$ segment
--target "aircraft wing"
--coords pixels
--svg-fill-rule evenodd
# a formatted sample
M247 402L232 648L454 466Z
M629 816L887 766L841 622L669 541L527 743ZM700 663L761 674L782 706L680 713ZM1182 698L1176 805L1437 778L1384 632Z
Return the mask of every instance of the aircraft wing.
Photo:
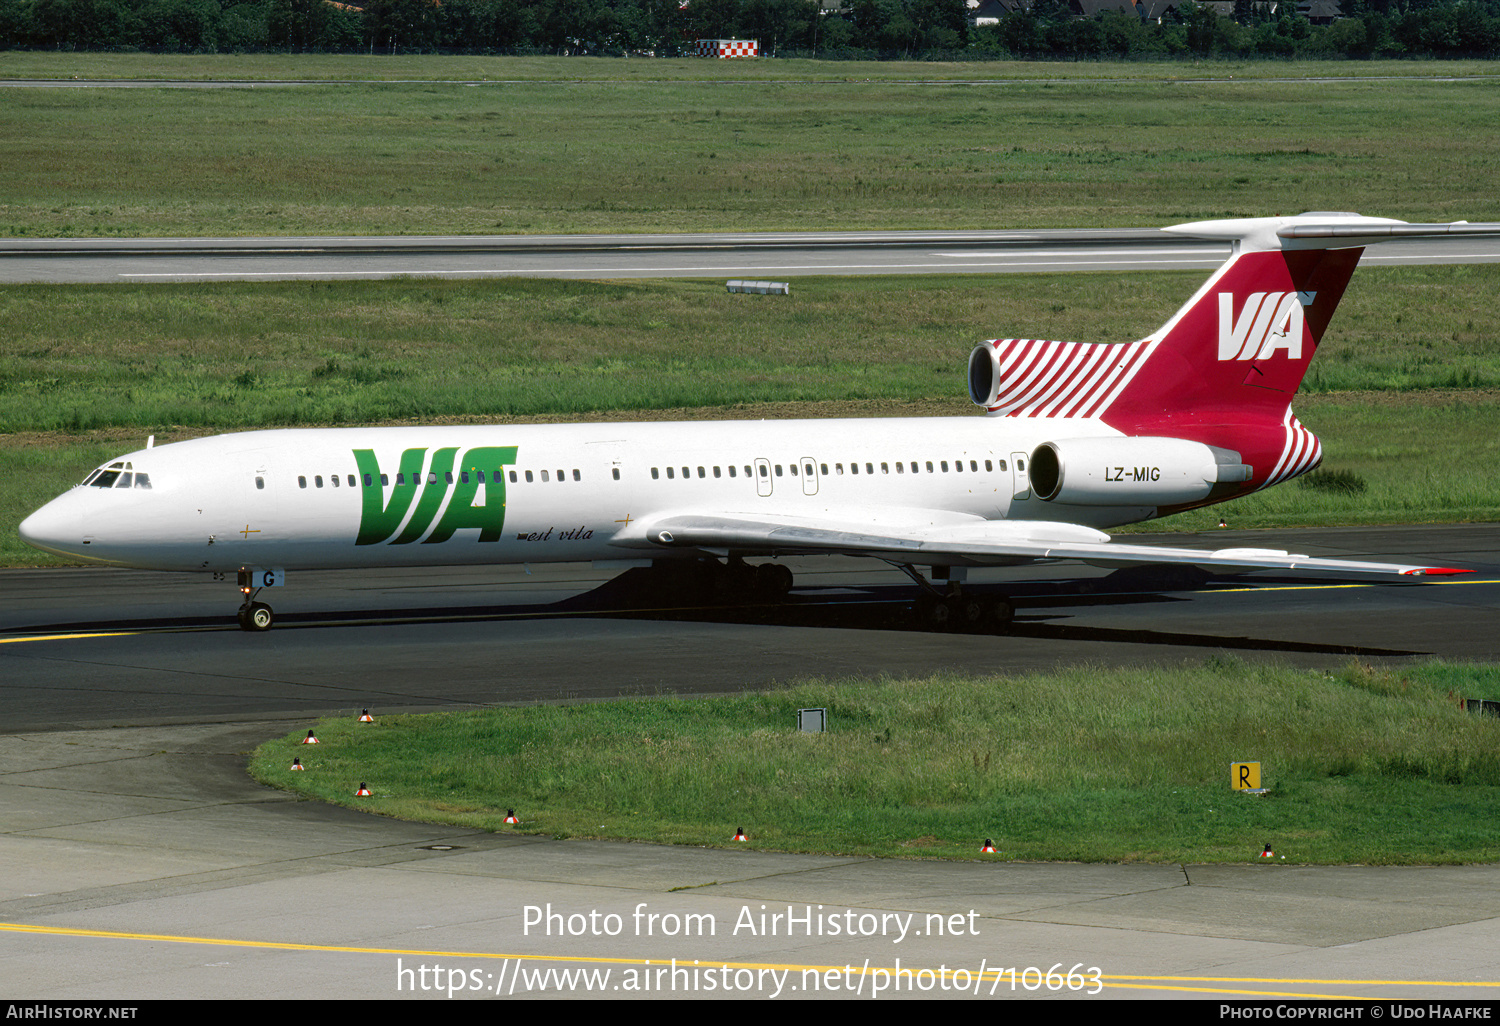
M876 557L897 563L934 565L1002 566L1071 559L1102 567L1173 564L1234 571L1273 569L1364 575L1430 576L1470 573L1463 569L1313 557L1279 550L1241 547L1205 550L1117 542L1104 532L1081 525L1041 521L952 520L952 514L933 510L932 522L924 525L905 515L883 525L878 518L845 521L786 516L691 514L667 516L645 526L644 539L653 545L695 549L718 554L838 554Z

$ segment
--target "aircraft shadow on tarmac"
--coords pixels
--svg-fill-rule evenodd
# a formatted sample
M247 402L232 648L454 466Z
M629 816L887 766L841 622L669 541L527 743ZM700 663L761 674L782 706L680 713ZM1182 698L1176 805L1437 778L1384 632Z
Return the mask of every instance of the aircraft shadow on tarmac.
M669 588L648 568L633 569L583 594L550 604L479 605L282 613L277 619L275 631L538 619L599 618L985 635L1059 641L1199 647L1381 657L1423 655L1421 651L1148 629L1069 625L1070 609L1153 604L1176 605L1226 587L1246 589L1247 581L1183 568L1138 567L1120 570L1100 578L1014 582L966 587L965 595L1007 599L1016 612L1011 622L960 626L955 624L935 625L923 609L924 598L912 584L796 589L780 600L745 600L716 593L711 584L684 588L681 578L671 579ZM74 631L202 629L219 623L202 618L168 617L49 625L49 630ZM1293 579L1258 577L1253 584L1264 586L1290 583ZM224 627L233 627L233 619L225 616Z

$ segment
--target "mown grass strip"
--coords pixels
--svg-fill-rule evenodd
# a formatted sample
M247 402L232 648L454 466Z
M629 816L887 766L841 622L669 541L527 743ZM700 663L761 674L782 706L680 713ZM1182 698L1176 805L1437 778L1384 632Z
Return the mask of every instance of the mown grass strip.
M574 232L1139 226L1239 215L1347 209L1413 220L1500 220L1500 200L1489 186L1500 149L1500 91L1485 79L1319 82L1312 109L1307 82L1260 79L1025 82L980 87L966 82L901 82L863 75L870 81L525 81L487 87L438 82L247 89L11 89L0 114L0 236L164 236ZM1086 65L1050 65L1049 74L1073 75Z
M1499 859L1500 720L1463 713L1457 697L1500 697L1500 667L1435 664L1380 671L1355 664L1334 673L1244 663L1226 656L1197 665L1131 670L1087 668L1023 677L811 682L765 692L706 699L663 698L390 717L359 725L353 716L317 723L318 746L300 745L304 730L261 747L251 761L256 779L328 801L404 818L499 830L729 847L739 826L759 849L973 859L985 837L994 838L1004 858L1100 861L1250 862L1268 845L1291 862L1391 864L1476 862ZM1260 760L1268 796L1230 794L1229 764ZM796 709L826 706L831 728L824 735L797 732ZM517 810L520 827L502 824L508 808ZM352 797L361 781L370 784L372 798ZM288 770L295 756L307 769Z

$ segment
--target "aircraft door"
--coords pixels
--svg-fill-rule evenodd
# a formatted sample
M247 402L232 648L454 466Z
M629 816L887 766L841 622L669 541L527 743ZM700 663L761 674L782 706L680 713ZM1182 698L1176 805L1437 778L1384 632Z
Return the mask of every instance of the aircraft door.
M755 470L757 494L761 496L771 496L773 487L769 459L755 459Z
M1020 500L1029 499L1031 494L1029 479L1028 461L1030 456L1026 453L1017 452L1011 454L1014 487L1013 498Z
M802 488L805 495L817 495L819 481L816 462L810 457L802 457Z

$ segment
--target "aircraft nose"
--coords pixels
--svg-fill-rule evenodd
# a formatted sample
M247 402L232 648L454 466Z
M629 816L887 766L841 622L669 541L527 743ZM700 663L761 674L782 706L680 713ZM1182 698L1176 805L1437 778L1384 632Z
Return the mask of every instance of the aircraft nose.
M19 526L19 534L23 542L35 548L61 555L75 555L81 543L80 520L75 511L70 511L62 500L55 500L28 516Z

